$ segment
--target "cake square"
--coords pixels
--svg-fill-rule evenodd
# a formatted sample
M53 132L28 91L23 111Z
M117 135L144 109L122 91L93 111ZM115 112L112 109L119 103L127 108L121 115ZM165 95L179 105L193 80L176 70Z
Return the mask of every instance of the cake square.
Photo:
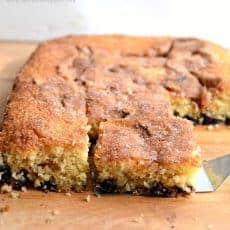
M174 196L179 193L191 193L194 189L194 179L201 165L199 148L196 144L193 137L191 124L188 122L179 118L171 118L171 121L143 122L139 121L138 123L125 120L120 120L105 122L101 123L99 129L99 135L94 154L94 159L97 175L97 191L103 193L114 193L118 192L159 196Z
M2 160L5 166L2 166L1 180L1 184L8 183L12 184L13 188L19 188L25 186L33 186L39 189L50 191L67 191L72 189L76 191L80 191L86 188L87 175L89 171L88 160L88 151L89 143L85 101L85 91L79 86L57 75L55 68L57 62L64 57L69 50L60 47L49 45L45 45L37 49L35 54L19 74L16 80L7 106L1 134L1 144ZM52 52L58 48L54 55Z

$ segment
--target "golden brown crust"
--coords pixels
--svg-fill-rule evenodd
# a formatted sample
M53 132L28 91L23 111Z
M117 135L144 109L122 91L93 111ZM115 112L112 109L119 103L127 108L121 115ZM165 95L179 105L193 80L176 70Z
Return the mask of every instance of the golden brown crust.
M26 152L51 146L76 146L81 147L82 142L87 134L87 119L85 115L85 102L84 91L76 85L71 85L62 80L58 80L54 78L39 85L33 81L33 82L15 84L16 86L7 107L6 114L6 118L3 125L4 145L5 152L9 150L13 151L22 150Z
M5 151L11 150L12 151L22 150L27 152L51 146L77 146L81 148L82 143L87 135L87 118L85 112L85 93L83 88L77 84L72 84L72 82L59 76L56 70L58 63L66 58L75 51L71 47L62 45L63 47L53 44L45 44L40 46L19 74L14 84L13 91L7 106L5 117L3 124L4 148Z
M197 118L204 114L223 119L229 116L228 108L230 103L230 96L228 93L230 86L230 56L229 52L219 46L207 41L190 38L163 38L116 36L88 36L78 37L70 36L59 40L54 40L53 43L70 44L74 45L77 49L81 57L73 57L69 59L69 68L64 70L63 74L69 74L76 80L87 86L90 84L100 88L106 86L106 80L116 76L124 79L117 81L116 88L122 91L127 85L132 88L133 86L151 89L152 85L157 85L162 87L168 92L174 110L182 116L189 116ZM182 101L188 100L184 103L189 103L189 110L182 113L178 110L178 100ZM224 103L225 109L220 109L214 104L227 93Z
M107 75L108 78L102 79L104 75L102 71L98 72L94 72L94 75L96 84L89 84L87 87L87 114L90 123L98 122L113 119L123 118L126 119L137 119L144 116L158 116L162 115L167 117L171 112L168 101L164 97L165 92L163 88L159 86L152 85L151 90L144 87L135 84L129 79L129 75L118 75L120 74ZM151 108L155 106L154 114L152 114ZM99 75L99 78L95 77ZM125 78L125 81L122 80ZM100 80L102 83L101 85Z
M141 160L146 161L146 166L155 162L164 165L170 165L181 164L199 167L200 165L200 157L192 157L192 152L196 149L197 145L192 131L193 129L191 123L180 118L167 118L165 119L154 119L146 121L140 120L136 122L128 120L116 120L108 122L104 122L100 124L99 133L99 139L96 146L95 153L95 163L99 162L103 164L110 162L116 162L131 159L137 162Z

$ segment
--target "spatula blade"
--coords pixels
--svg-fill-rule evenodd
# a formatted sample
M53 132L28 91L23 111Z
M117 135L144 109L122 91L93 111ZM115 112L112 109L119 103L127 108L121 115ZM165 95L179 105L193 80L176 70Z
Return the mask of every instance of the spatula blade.
M216 190L224 181L229 175L230 173L230 154L208 161L204 161L202 166L196 178L195 188L196 192L212 192Z

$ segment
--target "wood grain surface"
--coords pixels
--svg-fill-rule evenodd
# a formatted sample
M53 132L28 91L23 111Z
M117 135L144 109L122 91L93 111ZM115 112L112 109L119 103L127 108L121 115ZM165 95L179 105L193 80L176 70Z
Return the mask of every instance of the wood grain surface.
M93 193L87 192L76 194L45 193L34 191L20 192L18 200L10 197L10 194L0 194L0 229L194 229L198 230L203 229L217 229L224 230L230 229L230 179L228 178L222 186L214 193L195 194L189 197L169 198L157 198L122 195L109 195L100 197L96 197ZM30 54L36 47L36 43L14 43L0 42L0 119L2 116L7 98L10 91L16 74L19 70ZM210 159L230 152L230 128L223 126L210 131L205 127L196 127L195 131L198 141L202 148L203 152L203 159Z

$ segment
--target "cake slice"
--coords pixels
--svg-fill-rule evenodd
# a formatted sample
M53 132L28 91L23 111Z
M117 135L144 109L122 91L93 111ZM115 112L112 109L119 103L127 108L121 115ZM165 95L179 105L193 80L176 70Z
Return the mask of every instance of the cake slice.
M173 116L169 103L165 97L161 94L154 93L148 90L143 91L139 90L138 92L133 92L126 97L126 100L120 101L120 108L126 115L118 117L114 116L105 122L100 122L97 142L94 151L94 156L95 172L98 191L103 193L120 192L125 192L158 196L174 196L179 193L190 193L195 190L193 186L196 174L201 166L200 148L197 144L193 134L193 128L192 123L184 119Z
M88 130L86 111L85 92L83 88L77 84L74 84L69 80L58 75L56 69L56 65L66 57L74 52L71 47L58 45L57 44L49 45L44 44L38 48L36 52L20 73L16 80L7 106L4 120L1 132L1 148L2 160L0 185L6 183L11 184L14 188L18 189L23 186L33 186L39 189L50 191L67 191L72 189L78 191L85 189L86 185L87 175L89 171L88 160L88 149L89 145Z
M126 192L136 194L141 194L167 197L182 193L188 194L195 190L193 186L195 176L201 166L200 155L200 151L194 139L192 131L192 126L188 121L177 118L171 118L166 120L162 119L157 119L150 122L142 121L136 122L125 120L108 121L100 124L99 131L99 136L94 153L94 159L97 175L97 192L106 193Z

